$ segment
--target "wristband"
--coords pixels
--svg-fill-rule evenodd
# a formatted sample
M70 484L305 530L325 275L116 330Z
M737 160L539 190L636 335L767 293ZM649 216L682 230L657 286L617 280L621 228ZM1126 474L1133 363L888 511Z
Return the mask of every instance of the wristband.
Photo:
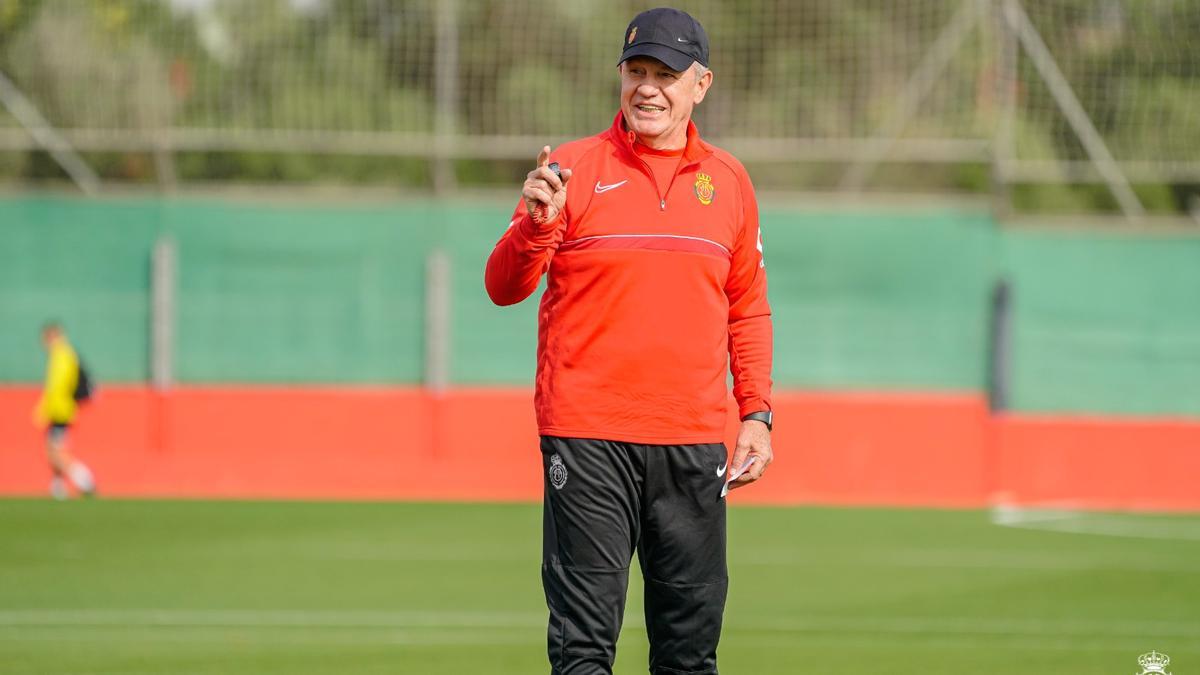
M743 421L756 420L764 423L767 427L769 432L773 430L773 413L770 411L761 411L748 414L740 419Z

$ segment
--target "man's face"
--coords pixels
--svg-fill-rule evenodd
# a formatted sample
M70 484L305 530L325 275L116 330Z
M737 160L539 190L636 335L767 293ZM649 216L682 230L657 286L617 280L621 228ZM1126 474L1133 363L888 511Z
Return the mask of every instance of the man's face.
M646 144L656 148L669 149L681 147L686 138L686 129L694 106L702 101L712 80L711 70L698 79L694 67L681 72L673 70L661 61L647 57L634 57L622 63L619 67L621 78L621 107L628 127Z

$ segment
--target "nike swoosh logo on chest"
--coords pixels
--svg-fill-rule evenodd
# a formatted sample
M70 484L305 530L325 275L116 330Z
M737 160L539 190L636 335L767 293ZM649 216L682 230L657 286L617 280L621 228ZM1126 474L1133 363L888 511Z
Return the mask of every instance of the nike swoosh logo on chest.
M628 178L619 182L608 185L604 185L599 181L597 181L594 190L597 195L617 188L628 182Z

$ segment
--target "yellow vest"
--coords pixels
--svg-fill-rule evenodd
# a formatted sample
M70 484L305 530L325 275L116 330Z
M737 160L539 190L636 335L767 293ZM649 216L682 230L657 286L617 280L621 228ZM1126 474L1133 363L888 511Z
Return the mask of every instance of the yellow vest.
M35 413L36 420L43 425L52 423L65 424L71 423L75 417L77 406L74 395L79 375L79 364L77 355L66 338L60 336L51 344L48 357L44 389Z

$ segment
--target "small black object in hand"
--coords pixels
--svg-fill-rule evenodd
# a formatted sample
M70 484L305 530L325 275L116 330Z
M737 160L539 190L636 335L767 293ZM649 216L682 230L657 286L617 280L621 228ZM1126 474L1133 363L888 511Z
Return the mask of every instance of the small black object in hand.
M553 172L560 181L562 180L562 176L559 164L556 162L551 162L548 166L549 170Z

